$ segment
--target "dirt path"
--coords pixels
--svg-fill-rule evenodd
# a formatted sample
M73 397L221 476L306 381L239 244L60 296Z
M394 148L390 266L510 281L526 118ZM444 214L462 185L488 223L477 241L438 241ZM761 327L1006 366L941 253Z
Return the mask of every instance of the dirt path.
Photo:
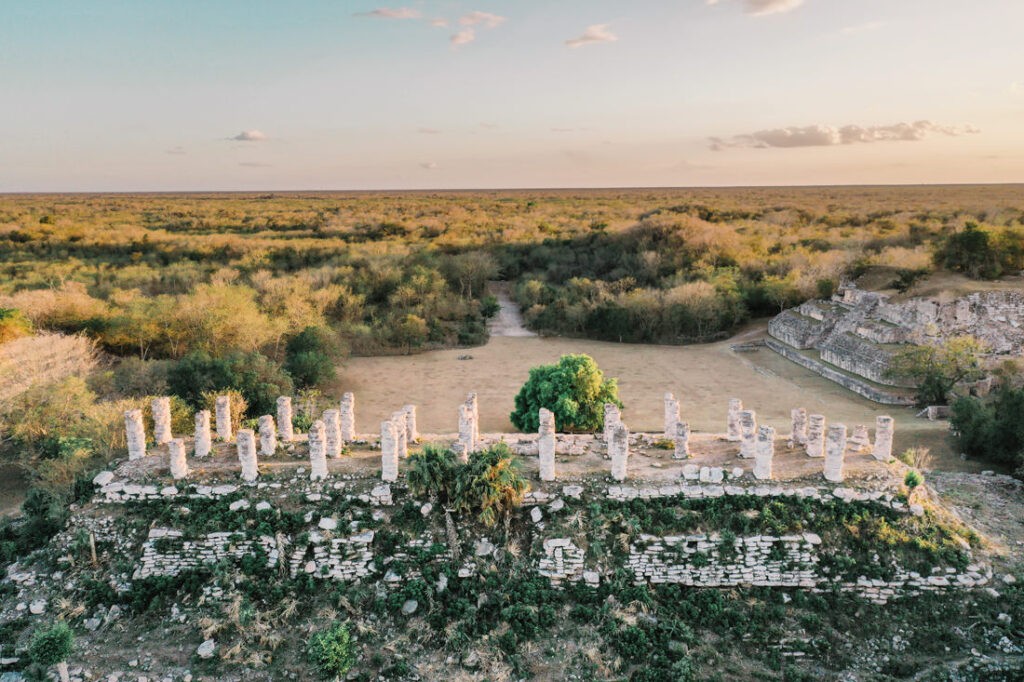
M488 323L488 331L492 337L536 337L535 333L526 328L519 307L511 298L508 282L490 282L488 286L488 291L497 298L500 308L499 313Z

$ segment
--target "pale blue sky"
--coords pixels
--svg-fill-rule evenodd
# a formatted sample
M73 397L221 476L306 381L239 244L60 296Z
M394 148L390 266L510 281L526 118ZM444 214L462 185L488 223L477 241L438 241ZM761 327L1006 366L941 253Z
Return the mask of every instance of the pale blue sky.
M518 0L413 0L385 5L357 0L206 0L0 0L0 191L434 188L1024 181L1024 3L1019 0Z

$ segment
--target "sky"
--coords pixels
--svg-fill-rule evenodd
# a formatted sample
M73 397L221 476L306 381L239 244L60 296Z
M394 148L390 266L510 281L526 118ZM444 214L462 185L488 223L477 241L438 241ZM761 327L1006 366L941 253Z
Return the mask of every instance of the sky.
M1024 1L1008 0L413 0L385 5L360 0L1 0L0 5L0 192L63 191L324 190L1024 182Z

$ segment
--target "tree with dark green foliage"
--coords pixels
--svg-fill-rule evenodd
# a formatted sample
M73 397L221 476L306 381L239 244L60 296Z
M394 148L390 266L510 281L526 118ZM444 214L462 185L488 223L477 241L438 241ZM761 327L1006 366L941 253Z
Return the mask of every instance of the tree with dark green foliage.
M950 420L952 429L961 451L973 457L1011 466L1018 470L1018 475L1024 474L1024 387L1014 387L1003 385L991 398L959 397L952 405Z
M556 428L561 431L594 431L603 428L604 403L612 403L620 407L624 406L619 399L616 379L606 379L594 360L586 354L562 355L557 364L540 366L530 369L529 377L515 398L515 409L510 416L511 422L522 432L535 432L539 426L539 408L546 408L555 414Z
M318 385L334 377L336 362L342 355L342 348L337 336L332 330L319 327L306 327L304 330L289 340L286 347L286 358L284 368L293 379L297 387L302 388Z
M73 650L73 634L67 623L63 621L58 621L50 627L39 629L34 633L29 648L29 658L31 662L45 669L57 666L61 681L66 682L70 679L66 662Z
M980 379L985 374L981 364L981 355L984 350L984 345L972 336L959 336L935 345L912 346L896 354L892 359L887 373L889 377L913 379L917 385L917 402L921 406L946 404L953 388L960 382Z
M290 395L293 391L292 379L276 363L259 353L234 353L223 357L215 358L202 351L195 351L182 358L168 370L168 385L172 393L179 396L196 409L202 406L204 393L227 389L237 389L245 398L248 404L247 416L254 417L274 412L277 396Z
M454 489L455 472L458 465L454 451L434 444L427 444L418 452L412 453L408 459L406 479L411 494L418 497L427 496L433 501L445 505L450 504Z
M308 659L322 677L337 679L345 675L355 663L356 657L347 623L339 623L313 635L308 645L307 651Z
M1008 272L1024 268L1024 231L1012 228L1005 228L1000 231L982 227L973 222L968 222L962 231L950 234L935 252L935 261L939 265L977 279L997 279Z

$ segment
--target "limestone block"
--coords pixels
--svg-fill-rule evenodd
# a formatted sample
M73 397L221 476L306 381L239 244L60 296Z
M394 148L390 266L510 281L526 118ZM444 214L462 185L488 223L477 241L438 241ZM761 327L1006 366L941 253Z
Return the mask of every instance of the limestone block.
M241 468L241 480L248 482L252 482L256 480L258 476L257 455L255 437L254 431L248 429L240 429L237 435L237 452Z
M555 479L555 453L556 449L555 434L555 418L552 412L544 408L539 409L539 427L538 446L540 477L541 481L551 481Z
M807 455L815 458L824 456L825 424L826 426L825 416L818 414L811 414L808 418L808 425L806 449Z
M212 447L212 440L210 420L211 415L209 410L202 410L195 413L194 446L194 453L196 457L205 457L210 454Z
M742 440L742 434L740 422L740 415L743 410L742 401L734 398L729 400L727 420L727 440L733 442L738 442Z
M760 480L770 480L774 476L772 471L774 452L775 429L771 426L763 425L758 428L756 447L755 460L753 470L754 477Z
M277 417L276 424L279 436L282 441L287 443L294 440L293 416L291 396L279 396L276 401L277 409Z
M690 429L688 422L677 421L674 437L674 451L673 455L674 459L688 459L690 455L689 443Z
M477 395L475 392L470 392L467 396L465 404L470 408L472 418L473 432L473 442L474 444L478 443L480 438L479 423L479 409Z
M676 437L676 427L680 418L679 407L679 402L672 393L665 393L664 400L664 438L668 440L674 440Z
M875 442L872 453L874 458L880 461L887 462L892 459L892 452L894 432L894 421L892 417L888 416L876 416Z
M146 456L146 440L143 414L140 409L130 410L125 412L125 419L126 435L129 458L129 460L134 460L142 458Z
M217 396L215 405L216 427L217 436L224 442L232 440L232 430L230 400L230 396Z
M825 447L825 456L823 472L826 480L833 482L842 482L844 478L844 461L847 439L847 427L843 424L831 424L828 429Z
M355 401L354 394L350 392L344 393L340 403L341 437L344 442L349 442L355 440L356 436L355 417Z
M619 407L613 403L604 403L604 438L607 445L611 440L612 432L617 425L621 423L621 417Z
M611 439L608 444L608 453L611 459L611 475L614 480L620 481L624 480L627 476L629 452L629 429L624 425L620 423L612 429Z
M327 469L326 452L326 428L323 420L317 420L312 424L308 435L310 466L310 480L316 481L325 479L328 473Z
M807 428L807 422L808 416L805 408L793 408L791 411L791 433L790 440L791 446L795 446L799 445L806 446L808 437Z
M188 471L184 441L181 438L168 441L169 463L170 476L174 479L182 479L187 477Z
M171 424L170 397L158 397L153 399L151 405L154 424L154 439L157 445L165 444L173 439Z
M277 439L277 432L274 419L271 415L264 415L259 417L258 422L258 428L260 439L260 455L273 456L276 452L278 444Z
M855 452L865 452L872 449L868 429L866 425L859 424L854 426L852 434L849 439L848 444L849 448Z
M405 415L407 442L409 444L417 443L419 440L419 434L417 424L417 417L416 406L412 404L408 404L403 407L403 411Z
M406 415L404 411L397 411L392 414L391 419L395 426L397 441L397 453L400 460L403 460L408 457L408 436Z
M740 420L741 443L739 456L742 458L754 458L756 451L757 424L755 411L751 410L742 410L740 413Z
M325 456L329 458L335 459L341 456L343 442L341 433L340 410L328 409L323 412L322 419L325 429Z
M468 454L476 450L475 430L472 410L471 406L464 403L459 406L459 442Z
M382 471L381 476L383 481L392 482L396 481L398 477L398 437L395 425L390 419L381 423L380 441L381 443Z

